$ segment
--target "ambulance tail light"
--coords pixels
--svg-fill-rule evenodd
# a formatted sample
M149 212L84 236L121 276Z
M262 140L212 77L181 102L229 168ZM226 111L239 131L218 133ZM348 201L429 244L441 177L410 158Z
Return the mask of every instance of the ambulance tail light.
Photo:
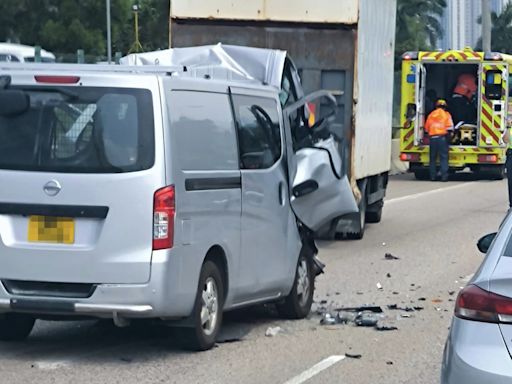
M494 154L490 155L479 155L478 158L478 162L483 163L497 163L498 161L498 156Z
M412 60L417 60L418 58L418 52L414 51L411 51L407 52L402 55L402 59L407 61Z
M497 52L486 52L484 55L484 60L497 61L503 60L503 57L501 53Z
M418 162L420 159L420 154L416 153L401 153L400 158L400 160L406 162L406 161L413 162Z

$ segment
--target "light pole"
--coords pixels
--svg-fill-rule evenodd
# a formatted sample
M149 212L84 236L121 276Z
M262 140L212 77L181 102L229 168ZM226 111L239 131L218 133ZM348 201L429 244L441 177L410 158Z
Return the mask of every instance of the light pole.
M108 64L111 64L112 58L111 36L111 13L110 0L106 0L106 8L107 28L107 50Z
M491 33L492 29L491 18L491 13L490 4L489 0L482 0L481 5L482 3L482 47L484 52L491 52Z
M135 4L132 8L134 15L134 30L135 40L131 47L129 51L129 53L134 53L132 52L138 53L144 51L139 38L139 31L138 14L140 9L139 5Z

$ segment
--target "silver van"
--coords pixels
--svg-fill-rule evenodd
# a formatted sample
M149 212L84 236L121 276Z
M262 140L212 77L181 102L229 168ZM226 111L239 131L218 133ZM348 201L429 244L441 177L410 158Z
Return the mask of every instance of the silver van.
M291 169L296 163L292 134L279 100L279 90L266 85L190 76L184 68L41 64L5 64L0 69L0 340L22 340L29 335L36 319L110 318L120 327L137 318L159 319L180 327L178 334L192 349L203 350L213 346L222 321L223 311L264 302L276 302L280 312L288 318L302 318L309 313L313 297L315 275L321 271L310 230L294 212L291 202L309 199L306 205L312 207L329 199L322 192L322 183ZM294 187L292 178L299 174L305 179Z

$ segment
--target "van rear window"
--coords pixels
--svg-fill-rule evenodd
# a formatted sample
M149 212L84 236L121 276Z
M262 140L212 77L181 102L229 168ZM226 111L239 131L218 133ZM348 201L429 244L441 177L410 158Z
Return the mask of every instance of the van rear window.
M10 87L11 90L23 91L30 98L26 109L20 111L19 104L13 115L5 108L0 110L0 169L54 172L83 173L113 173L139 171L150 168L154 163L154 121L151 91L142 89L91 87Z

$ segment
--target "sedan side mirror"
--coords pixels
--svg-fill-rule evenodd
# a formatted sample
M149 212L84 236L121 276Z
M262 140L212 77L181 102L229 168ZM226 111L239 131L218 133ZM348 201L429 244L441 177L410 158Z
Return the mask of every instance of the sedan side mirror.
M488 250L493 241L497 234L498 233L491 233L486 235L479 239L477 246L480 252L485 253L487 253Z

